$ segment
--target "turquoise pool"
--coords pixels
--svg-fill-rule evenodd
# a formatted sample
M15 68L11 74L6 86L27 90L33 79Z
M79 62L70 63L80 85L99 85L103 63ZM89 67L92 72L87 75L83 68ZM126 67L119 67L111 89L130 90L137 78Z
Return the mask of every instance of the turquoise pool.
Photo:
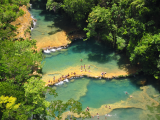
M58 86L51 87L56 90L59 96L55 98L51 95L47 94L45 99L49 101L58 100L63 100L65 103L68 99L73 98L82 103L82 108L85 109L88 105L91 109L95 109L99 110L100 107L104 105L108 105L119 106L108 114L113 116L107 116L107 120L146 120L146 118L139 117L145 113L145 115L150 114L149 109L145 109L147 110L141 109L146 107L146 105L151 105L150 100L154 101L152 94L159 94L155 89L149 97L144 91L145 96L143 96L143 92L141 88L135 83L138 81L145 78L145 76L136 76L136 77L117 79L108 80L104 79L99 79L87 78L85 77L81 78L73 79L68 82ZM42 70L43 72L43 80L46 81L54 76L58 76L62 75L61 73L69 68L74 71L74 67L79 67L80 70L81 65L91 66L91 72L102 71L100 72L115 73L122 72L124 71L129 72L129 68L125 66L128 62L128 61L125 55L121 54L117 54L115 50L109 45L105 45L92 39L86 41L80 40L74 41L70 44L68 48L49 54L44 54L44 59L41 63L45 63ZM43 38L45 37L50 38L48 27L52 25L56 32L59 28L62 29L62 26L55 24L57 20L61 21L63 19L61 15L45 11L45 3L41 2L42 1L37 1L37 3L33 3L31 11L30 11L33 16L38 20L36 26L32 31L31 35L32 39L37 39L38 42L45 42ZM126 103L131 104L131 108L123 108L123 103L126 107ZM105 119L105 115L100 115L100 120ZM131 95L133 95L133 99L128 98ZM147 91L150 91L154 88L152 87ZM128 95L125 94L126 90L128 93ZM83 59L82 63L79 59ZM93 120L98 118L94 117ZM155 100L159 100L156 97ZM95 117L96 113L93 114ZM138 107L139 109L134 108Z

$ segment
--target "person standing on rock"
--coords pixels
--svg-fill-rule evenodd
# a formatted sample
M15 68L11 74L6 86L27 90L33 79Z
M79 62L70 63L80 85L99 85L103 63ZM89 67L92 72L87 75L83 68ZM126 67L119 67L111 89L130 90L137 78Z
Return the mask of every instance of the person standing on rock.
M53 80L55 83L55 77L54 75Z
M89 64L88 69L90 69L90 65Z

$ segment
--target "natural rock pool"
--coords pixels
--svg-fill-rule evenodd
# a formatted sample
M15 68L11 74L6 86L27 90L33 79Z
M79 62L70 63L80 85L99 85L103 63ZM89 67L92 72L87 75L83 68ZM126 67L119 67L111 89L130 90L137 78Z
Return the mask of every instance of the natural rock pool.
M105 114L109 114L111 116L107 116L107 120L148 120L152 119L155 120L159 120L160 106L159 108L160 96L158 90L156 90L153 84L144 86L136 85L140 81L148 81L154 79L150 77L142 75L143 76L134 76L125 78L103 79L88 78L86 77L73 79L58 86L52 86L52 88L56 90L59 96L55 98L51 95L46 94L46 100L50 101L55 100L63 100L64 102L71 98L80 101L84 110L88 106L90 107L90 111L91 115L96 117L90 119L97 119L96 114L98 112L100 116L100 120L105 119ZM75 72L80 75L97 76L101 76L101 72L107 72L106 76L109 77L122 75L126 75L134 72L137 68L130 65L126 56L122 54L117 54L115 50L109 45L105 45L92 39L85 41L79 39L71 43L68 48L63 49L59 51L54 52L50 54L44 54L44 59L41 63L45 63L43 67L43 77L42 79L46 82L53 79L55 75L56 79L64 75L71 74L71 72ZM63 22L63 17L60 15L45 11L45 3L41 2L37 3L33 3L32 8L30 12L37 21L36 27L32 31L31 35L32 39L36 39L38 41L37 44L38 49L49 46L56 47L67 44L67 37L61 26L56 24L58 20ZM111 109L105 107L105 105L111 106ZM69 115L67 112L62 115L65 116ZM65 28L69 25L64 24ZM124 94L127 90L128 94ZM80 70L82 65L82 71ZM57 42L60 40L60 43ZM129 96L132 95L132 98ZM82 58L82 62L80 61ZM87 67L90 66L90 68Z

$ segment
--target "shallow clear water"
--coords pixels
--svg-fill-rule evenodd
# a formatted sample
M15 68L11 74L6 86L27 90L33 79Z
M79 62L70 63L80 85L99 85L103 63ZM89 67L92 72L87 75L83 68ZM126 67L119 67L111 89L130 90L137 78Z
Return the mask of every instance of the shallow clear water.
M57 14L55 14L52 12L46 11L44 7L43 9L36 8L36 7L33 3L32 8L30 11L31 15L37 20L36 25L33 30L31 34L31 38L34 39L36 39L38 43L41 42L43 42L44 39L43 38L48 37L51 35L49 34L52 30L52 32L58 30L58 28L54 26L54 28L52 24L54 24L54 20L58 18L56 17L61 17Z
M91 65L91 68L95 68L96 69L94 66L101 68L108 68L108 71L105 72L107 72L117 70L119 66L118 60L120 59L120 55L115 55L115 52L109 47L102 47L101 44L99 44L90 40L86 41L80 40L74 42L64 51L56 53L56 55L53 54L52 56L47 56L46 54L46 57L44 61L46 61L46 63L43 68L43 72L46 73L55 69L56 71L61 70L71 66L77 66L81 67L81 65ZM84 61L80 62L80 60L81 59Z
M54 98L54 96L48 94L45 98L49 101L56 100L62 100L65 102L71 98L77 100L82 103L82 108L84 109L88 106L94 108L98 108L102 106L100 105L107 104L112 104L116 102L118 102L122 100L126 100L129 96L131 94L136 91L140 91L139 87L138 87L133 83L129 80L133 80L137 78L131 78L115 80L116 79L110 80L102 80L104 79L99 80L91 78L77 78L72 82L66 83L55 88L58 94L58 97ZM124 94L126 93L127 90L128 95Z
M47 74L48 78L49 77L61 75L61 71L71 67L77 67L81 68L81 65L91 66L91 72L102 71L100 72L114 73L121 72L124 67L125 71L129 72L129 69L126 68L126 64L128 60L126 59L125 55L116 54L115 50L108 46L101 43L97 42L93 40L82 41L82 40L75 41L66 49L49 54L43 54L46 58L41 62L45 62L45 65L43 67L43 80ZM79 78L74 80L70 80L70 82L56 87L56 90L59 96L56 98L48 94L46 96L46 100L50 101L55 100L63 100L65 103L68 99L72 98L81 102L84 110L88 106L91 108L98 108L105 104L113 104L122 100L126 100L129 96L131 94L135 92L140 91L139 87L134 83L142 78L137 76L132 78L126 78L114 80L93 79L91 78ZM65 24L57 24L58 19L60 22L62 19L60 15L53 13L45 11L45 3L43 3L39 0L38 2L32 5L33 9L29 12L38 20L36 26L33 31L31 35L32 39L36 39L40 43L44 42L45 38L50 39L50 35L65 27L69 27ZM107 117L107 120L139 120L139 116L142 112L141 109L130 108L132 109L116 109L109 113L109 114L113 116ZM105 116L100 116L100 119L105 119ZM126 90L129 94L127 95L125 94ZM79 59L83 59L82 63ZM91 119L97 119L96 117ZM74 73L74 68L73 71Z
M141 109L137 109L134 108L130 109L116 109L112 111L112 112L107 115L108 114L101 116L99 116L99 120L107 120L105 119L110 120L139 120L140 118L139 119L139 114L143 112L142 111ZM97 120L97 116L93 116L95 117L83 119L86 120ZM82 120L80 118L76 120Z

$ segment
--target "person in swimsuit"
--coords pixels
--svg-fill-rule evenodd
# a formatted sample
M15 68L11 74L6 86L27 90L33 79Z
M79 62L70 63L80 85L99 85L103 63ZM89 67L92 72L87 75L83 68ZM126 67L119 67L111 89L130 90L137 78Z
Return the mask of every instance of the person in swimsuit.
M53 81L55 81L55 75L53 78Z
M87 109L89 112L89 107L87 105Z
M103 71L101 74L103 78Z
M99 119L99 114L97 112L97 119Z

